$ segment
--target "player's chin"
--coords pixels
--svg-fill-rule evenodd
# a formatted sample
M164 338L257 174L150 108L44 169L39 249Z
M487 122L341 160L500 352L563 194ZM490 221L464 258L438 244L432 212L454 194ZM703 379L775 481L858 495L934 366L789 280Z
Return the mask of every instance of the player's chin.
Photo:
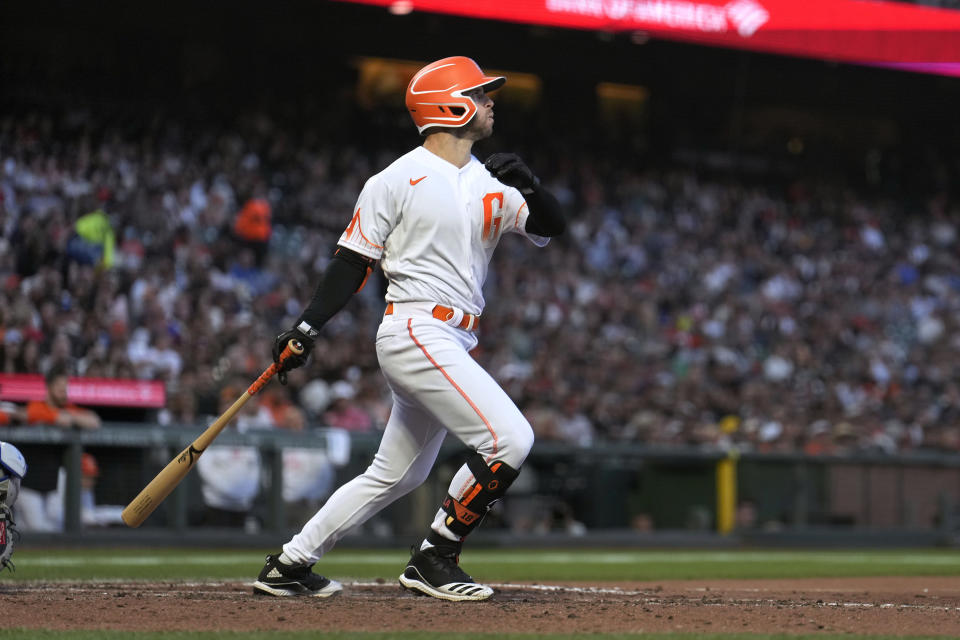
M473 128L468 132L464 132L463 137L475 142L489 138L492 134L492 128Z
M477 140L489 138L493 133L494 124L492 118L484 123L482 127L478 127L477 136L478 134Z
M491 136L493 132L493 124L492 119L483 119L485 120L474 119L466 126L460 129L456 136L475 141L483 140Z

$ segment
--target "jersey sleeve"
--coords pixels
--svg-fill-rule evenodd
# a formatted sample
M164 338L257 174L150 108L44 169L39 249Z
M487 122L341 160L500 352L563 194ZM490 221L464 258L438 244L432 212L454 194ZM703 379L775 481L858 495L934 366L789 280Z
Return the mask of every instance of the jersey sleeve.
M394 204L388 185L381 175L370 177L366 183L358 199L355 211L349 224L339 239L338 245L378 261L382 255L386 238L396 225L397 209Z
M513 232L528 238L535 246L542 247L549 243L549 238L529 233L525 229L527 217L529 216L529 209L525 200L522 195L517 189L507 186L504 190L505 201L504 206L505 224L504 232Z
M33 401L28 404L26 410L26 420L28 424L40 424L51 425L55 424L59 414L58 410L45 402L37 401Z

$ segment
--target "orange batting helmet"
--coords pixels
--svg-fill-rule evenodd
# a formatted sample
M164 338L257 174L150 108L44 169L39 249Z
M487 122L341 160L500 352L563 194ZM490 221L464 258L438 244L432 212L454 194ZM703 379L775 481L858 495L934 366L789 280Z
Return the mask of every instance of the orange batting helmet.
M481 87L486 91L492 91L502 86L507 81L505 77L487 77L473 59L461 56L443 58L426 66L414 75L406 90L406 105L420 133L432 126L458 128L468 124L477 112L477 107L473 100L463 95L467 91Z

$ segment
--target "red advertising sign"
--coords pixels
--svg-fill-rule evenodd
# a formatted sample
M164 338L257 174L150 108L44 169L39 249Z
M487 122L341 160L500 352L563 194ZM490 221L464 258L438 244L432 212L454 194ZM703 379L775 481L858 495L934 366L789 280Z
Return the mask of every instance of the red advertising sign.
M159 408L165 406L165 386L162 382L118 379L72 377L68 381L68 400L72 403L83 405ZM43 376L27 374L0 374L0 400L19 402L26 402L46 399L46 388Z
M769 52L866 64L919 63L930 67L913 65L906 68L953 74L960 64L960 12L902 3L858 0L641 0L470 0L343 0L387 7L396 14L416 10L514 22L583 29L615 31L645 31L664 38Z

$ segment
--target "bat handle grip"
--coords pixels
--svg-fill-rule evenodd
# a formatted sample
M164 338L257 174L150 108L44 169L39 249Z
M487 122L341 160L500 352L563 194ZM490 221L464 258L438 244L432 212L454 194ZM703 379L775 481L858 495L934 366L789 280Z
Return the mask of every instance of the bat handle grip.
M300 341L295 338L291 338L279 357L279 362L271 364L247 390L247 394L252 396L260 390L279 370L280 365L288 358L294 355L302 355L304 352L304 348Z

